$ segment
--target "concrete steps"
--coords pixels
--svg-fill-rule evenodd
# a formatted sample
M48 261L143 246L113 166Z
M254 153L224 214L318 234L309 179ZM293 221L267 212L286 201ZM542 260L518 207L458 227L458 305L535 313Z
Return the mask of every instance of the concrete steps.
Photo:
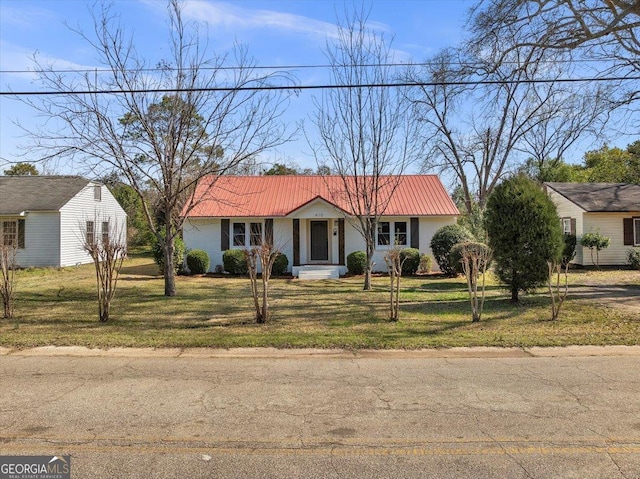
M297 271L292 272L301 280L316 280L339 279L340 275L340 266L330 265L305 265L297 268Z

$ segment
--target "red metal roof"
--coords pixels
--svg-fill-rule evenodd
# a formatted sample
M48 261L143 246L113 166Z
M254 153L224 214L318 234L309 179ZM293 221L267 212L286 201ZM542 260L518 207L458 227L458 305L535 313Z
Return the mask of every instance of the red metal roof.
M200 182L193 198L195 205L187 215L189 217L283 217L319 198L351 214L354 210L347 198L344 183L340 176L329 176L276 175L272 176L233 176L209 177ZM383 212L384 216L443 216L460 215L458 210L436 175L405 175L400 177L381 177L379 190L383 205L390 196L396 178L399 182Z

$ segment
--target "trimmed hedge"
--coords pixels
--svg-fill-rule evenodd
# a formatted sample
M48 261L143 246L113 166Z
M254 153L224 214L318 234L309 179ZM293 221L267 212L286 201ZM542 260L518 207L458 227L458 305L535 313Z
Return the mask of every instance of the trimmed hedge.
M420 265L420 253L418 249L412 248L406 248L401 250L400 255L400 259L404 262L402 266L402 275L413 275L417 272Z
M473 237L467 229L456 224L445 226L437 230L430 243L431 248L435 259L438 264L441 271L445 274L451 276L456 276L458 273L455 267L451 267L453 263L449 257L451 249L456 244L473 240Z
M350 253L347 257L347 267L350 274L359 275L363 274L366 268L366 253L362 251L357 251Z
M209 270L210 262L209 256L206 251L200 249L196 249L188 252L186 258L187 266L191 274L205 274Z
M287 270L288 264L289 264L287 256L285 254L279 253L273 265L272 270L272 275L277 276L281 276L285 274Z
M627 252L627 261L629 265L632 269L640 270L640 248L630 248Z
M223 254L223 260L224 270L230 274L239 275L244 275L248 274L248 266L246 260L244 251L239 249L228 249Z

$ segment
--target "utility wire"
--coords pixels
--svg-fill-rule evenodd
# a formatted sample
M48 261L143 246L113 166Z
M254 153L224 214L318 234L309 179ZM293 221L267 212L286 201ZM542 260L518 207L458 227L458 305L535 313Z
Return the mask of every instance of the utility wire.
M205 66L181 68L181 70L191 71L196 69L205 71L212 70L293 70L316 69L325 69L332 68L336 65L324 64L312 64L310 65L293 65L263 66L257 65L249 67L237 66ZM356 64L352 66L365 68L384 67L432 66L439 65L439 62L393 62L387 63ZM49 73L106 73L113 71L107 68L63 69L56 69L53 68L44 70ZM606 61L606 60L573 59L569 60L541 60L537 63L594 63ZM150 72L175 71L179 68L171 67L152 67L127 70L124 72ZM0 75L5 74L19 74L36 73L37 70L29 69L24 70L0 70ZM470 67L483 65L483 62L449 62L453 65ZM502 64L517 64L520 62L514 61L503 61Z
M443 86L467 86L490 85L525 84L573 83L588 82L619 81L640 81L640 76L634 77L603 77L515 80L487 80L432 82L403 82L333 85L329 84L317 85L281 85L259 86L223 87L184 88L147 88L122 90L81 90L75 91L71 90L65 91L1 91L0 96L33 96L76 95L91 95L153 93L219 92L248 91L266 91L289 90L293 91L331 89L385 88Z

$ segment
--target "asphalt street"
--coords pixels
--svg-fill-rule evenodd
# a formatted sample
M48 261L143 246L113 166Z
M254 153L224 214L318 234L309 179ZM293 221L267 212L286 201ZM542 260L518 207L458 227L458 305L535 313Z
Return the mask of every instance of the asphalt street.
M72 478L378 478L640 478L640 351L638 347L591 356L588 349L557 355L520 350L476 350L452 352L259 352L164 351L154 352L115 350L106 355L58 349L0 353L0 455L71 455Z

